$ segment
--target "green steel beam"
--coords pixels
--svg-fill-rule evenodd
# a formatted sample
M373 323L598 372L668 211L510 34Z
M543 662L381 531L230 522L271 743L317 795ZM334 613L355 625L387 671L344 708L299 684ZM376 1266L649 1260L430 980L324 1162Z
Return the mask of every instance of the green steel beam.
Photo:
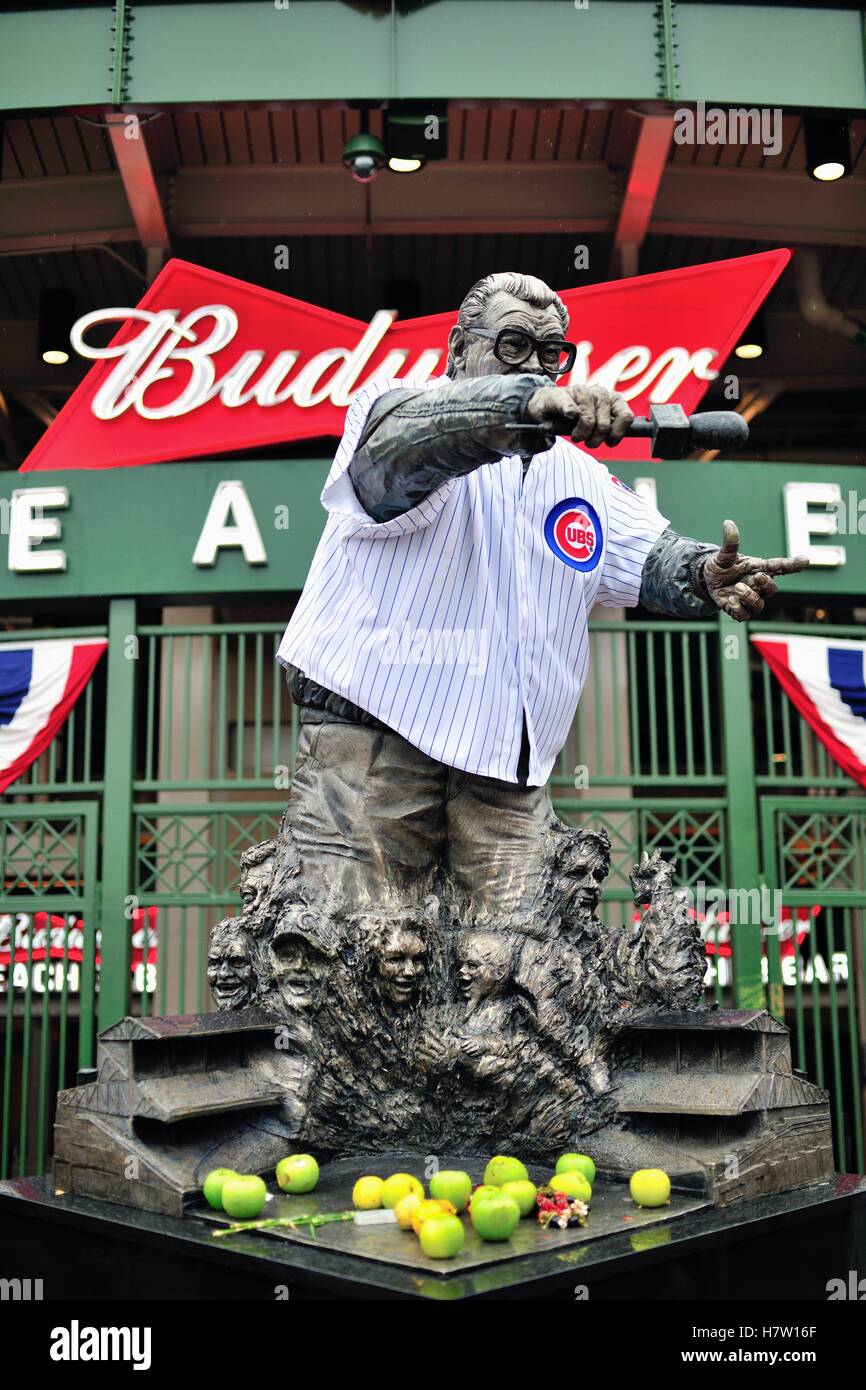
M290 0L284 5L248 0L132 5L126 0L116 4L29 11L23 5L0 15L0 97L6 109L54 108L125 100L132 105L411 98L671 100L855 109L866 105L866 73L861 12L827 7L594 0L584 8L558 0L520 4L507 0L441 0L408 14L362 14L337 0ZM127 45L130 12L134 17L134 42ZM116 53L113 24L119 22L120 41Z
M676 47L674 36L675 29L674 12L674 0L658 0L656 7L660 86L659 95L672 102L677 98L677 63L675 51Z
M23 7L0 14L0 100L6 110L42 108L49 109L104 103L110 97L112 85L112 7L102 4L67 10L33 11Z
M136 642L136 605L134 599L113 599L109 605L107 698L106 705L101 894L97 917L101 933L101 955L98 1027L100 1031L119 1021L128 1011L130 980L131 919L125 915L132 882L132 798L135 736Z
M679 97L683 101L789 107L858 109L866 106L866 63L862 38L862 14L856 9L838 9L828 5L797 6L734 4L680 3L675 4Z
M114 105L119 105L127 99L126 74L128 56L129 22L131 16L125 0L115 0L115 16L112 53L112 101Z

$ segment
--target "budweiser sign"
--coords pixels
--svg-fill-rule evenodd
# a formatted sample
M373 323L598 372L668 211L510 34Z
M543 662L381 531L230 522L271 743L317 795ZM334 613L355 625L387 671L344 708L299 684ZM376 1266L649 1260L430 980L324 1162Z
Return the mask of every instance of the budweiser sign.
M168 262L137 307L96 310L77 321L72 333L73 350L95 364L25 462L21 470L116 467L211 455L315 437L339 436L351 394L375 375L424 380L444 371L448 334L457 312L398 322L390 311L380 309L367 324L178 260ZM653 402L677 401L692 412L791 256L780 250L561 293L571 316L570 338L579 347L569 382L595 382L621 392L639 415ZM649 441L633 440L629 445L632 455L649 457ZM99 341L99 326L118 325L111 342Z

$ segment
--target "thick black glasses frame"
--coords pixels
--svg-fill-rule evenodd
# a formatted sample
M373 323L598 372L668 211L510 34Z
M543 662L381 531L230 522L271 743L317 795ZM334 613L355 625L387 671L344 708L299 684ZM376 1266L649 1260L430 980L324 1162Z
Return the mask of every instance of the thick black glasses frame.
M536 338L526 330L514 327L507 327L497 331L478 327L468 327L463 331L487 338L494 342L493 353L505 365L522 365L532 354L534 349L543 365L542 350L558 349L560 353L566 353L565 359L555 371L556 377L573 369L577 351L577 345L561 340L541 340ZM501 339L506 335L518 335L528 341L525 355L518 359L503 357L499 349Z

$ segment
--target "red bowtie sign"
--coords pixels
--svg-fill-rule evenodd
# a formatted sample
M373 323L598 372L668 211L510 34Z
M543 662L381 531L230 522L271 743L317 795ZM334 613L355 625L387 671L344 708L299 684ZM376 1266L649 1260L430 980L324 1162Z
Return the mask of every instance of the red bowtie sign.
M99 309L79 320L71 335L74 349L95 363L22 466L22 471L127 466L205 456L342 433L344 414L352 393L375 374L425 379L445 371L447 337L457 311L401 322L380 310L368 324L176 259L169 261L136 308ZM791 251L780 249L740 258L560 292L572 318L568 338L579 345L575 365L566 381L590 381L621 391L636 414L646 414L651 403L674 399L691 413L789 260ZM108 346L98 346L93 329L108 321L121 325ZM649 457L650 441L634 439L627 446L631 457Z

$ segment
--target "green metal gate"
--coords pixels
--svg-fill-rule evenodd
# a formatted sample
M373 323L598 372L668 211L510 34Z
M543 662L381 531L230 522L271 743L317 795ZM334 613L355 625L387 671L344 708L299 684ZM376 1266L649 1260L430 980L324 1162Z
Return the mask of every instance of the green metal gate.
M54 1091L92 1058L93 1033L128 1013L188 1013L212 1007L206 981L207 941L214 922L239 910L237 872L242 849L275 833L289 791L297 746L298 721L274 655L283 623L140 623L134 599L111 600L105 627L28 634L108 636L108 654L54 744L8 792L0 814L0 924L22 913L49 912L67 922L56 930L54 975L59 981L77 921L86 923L79 993L63 982L55 992L40 993L39 951L25 935L14 984L2 1002L2 1139L0 1171L39 1171L47 1159ZM749 627L724 618L696 623L608 618L591 622L592 670L570 737L550 780L555 806L564 819L608 828L613 859L601 913L613 925L634 912L627 873L645 847L677 860L681 883L727 893L760 888L781 892L784 910L817 912L811 933L788 949L778 921L760 914L711 931L716 965L709 988L721 1005L769 1006L793 1028L796 1062L831 1090L839 1165L865 1170L863 1112L864 946L866 802L801 720L749 642ZM145 952L140 971L131 968L133 918L142 912L151 928L151 965ZM862 636L861 630L822 627L822 635ZM95 969L96 934L98 928L101 962Z
M223 917L238 915L238 863L244 848L276 834L282 808L271 802L244 802L221 805L206 802L175 807L152 803L136 803L133 808L136 843L134 897L137 905L155 910L157 966L151 987L132 1001L131 1011L159 1015L188 1012L205 1012L212 1008L206 977L207 947L211 928Z
M825 796L765 796L761 803L761 840L765 879L793 915L790 936L777 921L773 948L767 951L768 973L774 1000L774 1012L793 1029L795 1064L831 1094L835 1144L839 1165L849 1171L866 1171L864 1147L864 1084L866 1080L866 972L866 798Z
M56 1090L74 1083L77 1069L91 1064L94 1051L94 1018L96 1003L98 804L70 801L62 804L0 805L0 862L4 889L0 909L7 948L0 971L3 995L2 1099L0 1103L0 1176L43 1171L49 1151Z

